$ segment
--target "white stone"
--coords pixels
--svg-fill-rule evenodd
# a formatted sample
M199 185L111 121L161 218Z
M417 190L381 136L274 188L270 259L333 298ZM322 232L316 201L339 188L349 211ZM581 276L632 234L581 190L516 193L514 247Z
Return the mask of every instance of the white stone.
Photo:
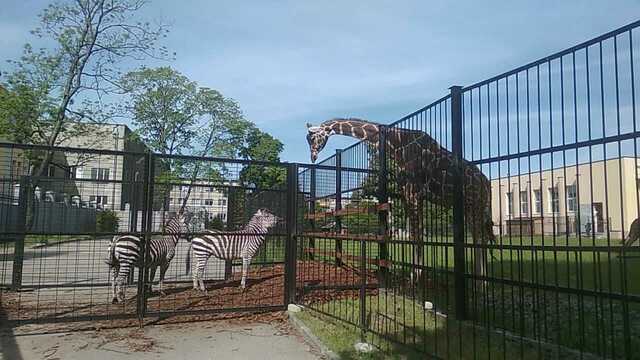
M354 345L356 351L357 351L361 353L370 353L374 351L374 347L370 344L369 343L365 343L359 342Z
M302 311L302 307L294 304L289 304L287 310L292 313L297 313Z
M424 305L424 309L427 310L432 310L434 307L432 302L426 301L425 301Z

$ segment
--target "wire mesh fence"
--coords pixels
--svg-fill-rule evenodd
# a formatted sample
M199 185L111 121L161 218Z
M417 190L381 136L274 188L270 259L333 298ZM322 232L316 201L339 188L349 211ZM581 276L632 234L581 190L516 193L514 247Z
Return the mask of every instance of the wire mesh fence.
M163 315L282 309L285 303L286 245L292 238L287 232L287 164L181 156L164 156L140 152L1 144L0 149L0 176L2 184L2 201L0 205L0 300L4 319L10 322L66 321L127 318ZM197 237L201 243L224 246L199 265L193 245ZM258 214L272 214L277 221L265 227L249 227ZM197 266L201 267L204 290L194 288L194 270ZM244 288L239 287L243 271L243 257L249 260ZM252 238L254 251L245 251L246 238Z

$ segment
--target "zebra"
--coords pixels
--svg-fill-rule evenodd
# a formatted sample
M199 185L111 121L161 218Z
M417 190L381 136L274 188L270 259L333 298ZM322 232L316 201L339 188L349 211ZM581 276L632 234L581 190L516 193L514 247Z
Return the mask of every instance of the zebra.
M223 233L215 230L208 230L209 234L192 237L190 249L187 255L186 264L186 273L188 274L190 268L191 256L191 250L195 259L192 270L193 288L207 293L203 280L204 270L210 256L225 260L242 259L242 278L240 287L244 290L246 284L247 270L251 260L263 242L267 231L277 223L281 219L264 209L259 209L243 229L236 231Z
M114 236L109 245L108 250L108 257L106 262L109 266L112 298L112 303L124 302L125 298L125 282L129 274L134 266L140 267L140 260L141 241L140 237L133 235L123 235L121 236ZM150 270L150 281L153 281L158 265L160 268L159 291L161 295L164 295L163 289L163 281L167 270L171 261L175 255L175 248L180 237L184 239L189 230L187 226L188 220L188 215L182 214L178 214L167 222L165 229L168 235L160 238L152 238L149 243L149 258L146 265Z

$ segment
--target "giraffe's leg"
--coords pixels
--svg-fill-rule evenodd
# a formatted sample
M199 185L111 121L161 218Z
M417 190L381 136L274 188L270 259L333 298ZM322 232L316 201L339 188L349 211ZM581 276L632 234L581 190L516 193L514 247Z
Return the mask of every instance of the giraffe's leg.
M242 276L241 283L240 287L244 290L246 286L246 280L248 267L250 262L250 258L246 257L243 257L242 260Z
M169 265L168 261L166 264L161 265L160 270L160 272L159 277L160 275L159 282L159 292L160 296L164 296L166 295L164 291L163 290L163 284L166 272L168 269Z

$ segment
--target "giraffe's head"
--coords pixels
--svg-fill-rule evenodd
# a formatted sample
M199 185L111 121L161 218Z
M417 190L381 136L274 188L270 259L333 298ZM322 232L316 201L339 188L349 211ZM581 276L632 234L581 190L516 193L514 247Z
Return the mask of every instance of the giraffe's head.
M307 124L308 132L307 137L307 141L310 147L311 161L313 164L317 160L319 152L324 148L331 133L330 130L322 126L314 126L310 124Z

